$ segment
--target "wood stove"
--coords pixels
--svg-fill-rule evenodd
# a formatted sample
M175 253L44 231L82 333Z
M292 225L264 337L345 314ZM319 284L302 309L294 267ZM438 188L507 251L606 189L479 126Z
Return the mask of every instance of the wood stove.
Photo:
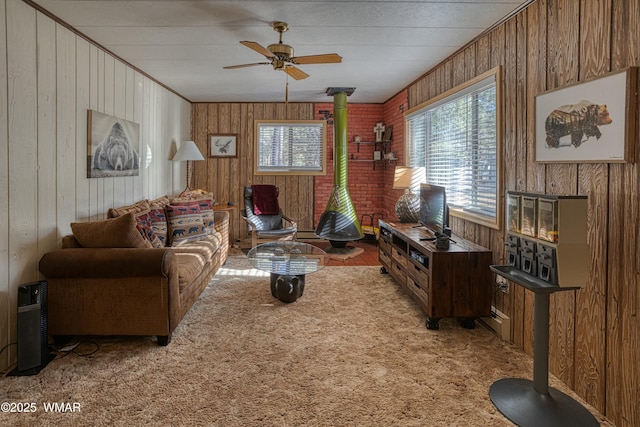
M347 141L347 114L346 99L356 88L329 88L326 93L334 98L334 187L325 209L316 228L315 234L319 237L330 241L333 248L344 248L349 241L359 240L364 237L360 223L348 191L348 164Z

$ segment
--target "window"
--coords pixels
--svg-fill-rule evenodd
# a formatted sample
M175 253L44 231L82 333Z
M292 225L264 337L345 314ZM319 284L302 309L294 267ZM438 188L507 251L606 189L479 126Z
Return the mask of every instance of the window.
M446 187L450 215L499 229L501 216L500 198L501 190L500 183L501 117L500 111L501 99L500 67L498 67L474 79L408 111L406 115L409 162L410 166L426 166L426 182Z
M326 175L326 121L255 121L256 156L255 163L255 175Z

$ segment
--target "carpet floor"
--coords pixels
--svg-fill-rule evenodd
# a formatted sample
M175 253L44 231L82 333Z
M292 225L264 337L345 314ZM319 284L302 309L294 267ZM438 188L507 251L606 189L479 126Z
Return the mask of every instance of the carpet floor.
M231 256L174 332L172 342L166 347L157 346L153 337L81 337L81 344L72 351L61 354L36 376L2 378L3 401L36 403L36 413L0 413L0 425L25 426L107 425L244 426L508 426L512 425L492 404L487 391L493 382L504 377L532 378L532 359L496 337L481 325L472 330L462 328L454 319L441 319L439 331L425 329L425 315L388 275L381 275L378 267L329 267L308 276L304 294L297 302L287 305L271 297L268 274L252 269L243 256ZM64 413L45 412L44 403L78 403L80 411ZM564 385L551 375L550 385L576 398ZM605 418L594 412L601 425L612 426Z

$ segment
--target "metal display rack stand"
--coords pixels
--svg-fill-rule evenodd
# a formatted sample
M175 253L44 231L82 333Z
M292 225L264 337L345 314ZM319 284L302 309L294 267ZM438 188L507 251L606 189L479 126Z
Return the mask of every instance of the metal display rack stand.
M549 310L550 294L559 291L576 290L580 287L561 287L548 283L511 266L490 266L492 271L535 293L534 306L534 348L533 381L519 378L507 378L496 381L491 386L489 392L491 400L501 413L519 426L572 427L596 427L600 424L585 407L569 396L554 388L550 388L548 384L549 319Z

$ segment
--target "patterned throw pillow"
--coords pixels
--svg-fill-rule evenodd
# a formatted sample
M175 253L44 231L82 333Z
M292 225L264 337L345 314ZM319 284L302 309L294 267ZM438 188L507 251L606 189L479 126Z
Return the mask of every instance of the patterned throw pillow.
M203 224L208 235L212 235L215 231L214 224L214 219L213 200L209 197L200 199L188 201L182 201L174 200L171 205L178 206L190 206L195 205L199 206L202 218Z
M108 218L113 218L121 216L127 213L132 213L135 215L143 213L149 210L149 201L145 199L145 200L140 201L131 205L124 206L116 208L110 208L108 211Z
M202 222L202 216L198 204L183 206L170 204L165 207L168 229L168 236L171 246L177 246L186 242L196 240L200 240L206 237L207 233Z
M145 199L134 204L115 208L110 208L108 211L108 218L116 218L124 215L130 213L134 215L136 222L136 227L144 239L150 242L150 246L156 248L162 247L162 241L158 238L153 229L150 214L149 201Z
M208 198L212 199L212 203L215 200L212 193L202 189L196 189L192 190L187 190L181 193L178 197L179 200L185 201L192 200L196 200Z
M155 209L159 208L164 209L166 205L170 204L170 198L166 195L150 201L149 202L149 208L151 209Z
M135 218L136 220L138 229L143 237L150 242L152 247L157 248L162 248L164 242L157 236L152 227L152 218L149 211L145 213L137 215Z
M161 243L162 246L167 246L167 223L166 216L164 208L158 209L151 209L149 213L151 224L152 230Z
M163 196L161 197L150 201L149 204L152 228L157 237L162 243L163 246L167 246L168 242L167 235L167 221L165 212L165 208L170 202L169 196Z

